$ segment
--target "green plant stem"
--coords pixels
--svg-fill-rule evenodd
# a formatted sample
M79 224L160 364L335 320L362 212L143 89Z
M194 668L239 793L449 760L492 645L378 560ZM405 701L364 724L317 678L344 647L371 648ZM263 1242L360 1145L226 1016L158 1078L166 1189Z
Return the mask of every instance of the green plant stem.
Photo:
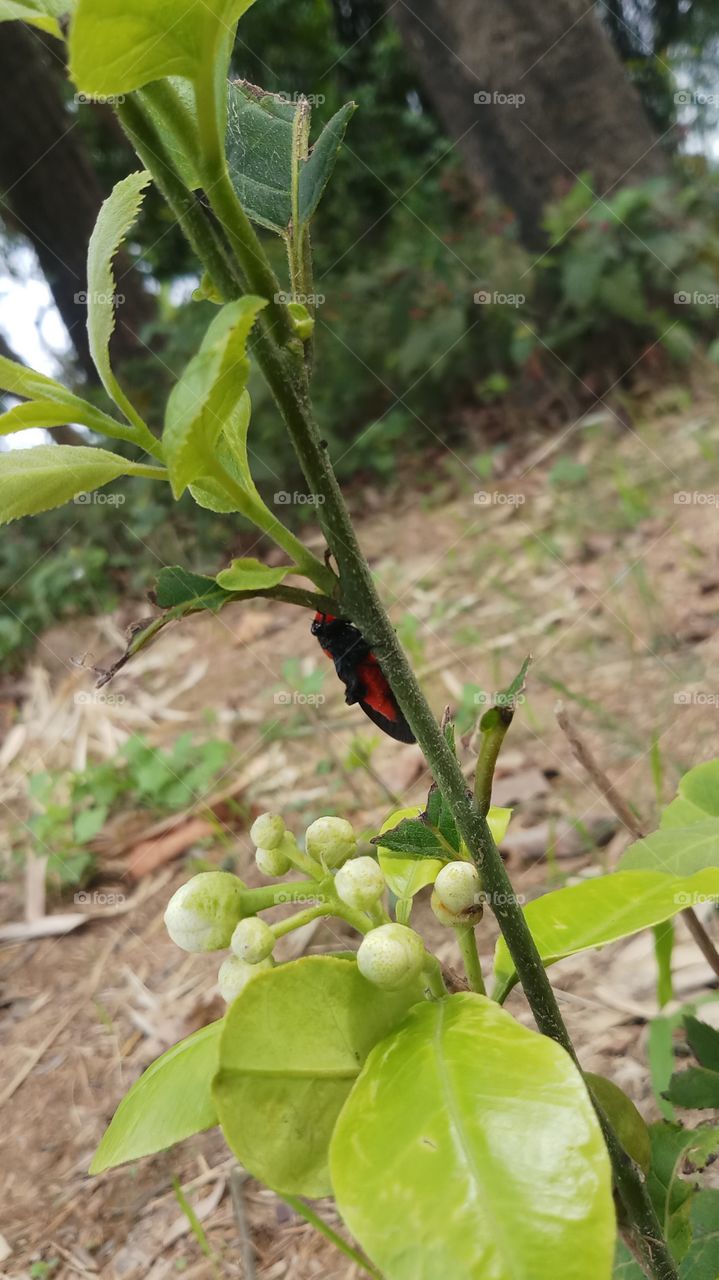
M483 995L487 995L477 948L475 929L471 924L454 926L454 930L460 950L467 979L471 990Z
M298 571L310 578L320 589L331 593L337 584L337 579L330 569L316 556L270 511L257 492L240 484L214 459L208 459L208 471L236 502L239 512L280 546L296 563Z
M311 897L315 899L324 899L322 888L315 880L299 881L283 881L274 884L243 890L241 897L243 915L252 915L280 904L295 901L304 901Z
M311 922L318 917L330 915L330 911L326 902L308 908L272 925L272 931L277 939Z
M513 717L513 712L507 708L493 708L487 714L491 722L486 729L482 727L485 717L480 725L481 734L479 751L476 764L474 790L476 809L485 818L491 806L492 786L496 763L505 737Z
M381 1274L361 1252L357 1250L346 1241L315 1212L299 1198L285 1193L281 1198L321 1234L351 1260L364 1270L364 1272L375 1280L382 1280Z
M574 1050L540 957L484 815L480 813L468 792L462 772L438 725L403 652L377 592L310 406L303 363L277 344L291 341L287 312L274 303L275 277L225 173L209 196L252 290L274 300L257 332L254 348L261 369L283 417L306 481L318 499L319 520L340 571L342 608L361 630L377 656L480 874L539 1030L559 1043L576 1060ZM615 1182L635 1233L641 1236L654 1280L678 1280L640 1171L627 1156L603 1116ZM215 237L199 230L187 211L183 225L219 292L226 290L228 273L234 288L235 280L222 254L218 255ZM152 160L141 157L154 173Z
M436 957L430 953L425 953L425 966L423 972L423 976L431 995L437 999L442 999L448 995L447 990L442 973L442 969L440 964Z

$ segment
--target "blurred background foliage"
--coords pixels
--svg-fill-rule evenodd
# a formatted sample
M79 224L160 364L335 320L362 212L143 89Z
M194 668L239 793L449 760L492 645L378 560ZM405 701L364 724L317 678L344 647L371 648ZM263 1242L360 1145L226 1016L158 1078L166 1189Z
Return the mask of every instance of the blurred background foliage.
M348 98L358 103L336 171L314 223L315 291L324 298L317 312L314 400L339 473L344 482L392 481L441 438L467 442L470 457L501 440L528 414L551 429L591 407L612 384L631 392L630 367L646 355L653 378L673 377L691 361L719 359L712 294L719 291L719 186L716 173L716 75L719 11L712 0L610 0L596 8L623 76L642 97L636 126L653 130L653 169L638 163L630 180L595 192L591 150L580 174L562 165L548 175L551 197L537 214L543 247L529 246L520 219L488 172L478 175L446 132L442 88L428 93L405 34L375 0L260 0L241 22L233 65L236 75L276 92L305 92L314 102L314 132ZM159 488L128 485L118 521L100 504L79 505L11 526L0 543L0 657L10 664L48 623L72 611L96 611L147 590L154 566L180 561L207 572L228 559L227 523L187 500L172 505ZM140 410L159 428L168 390L201 338L214 306L191 296L198 282L194 261L158 196L150 195L117 286L129 299L120 321L115 358ZM60 303L59 269L46 247L60 260L63 220L77 239L80 193L57 191L58 175L40 170L53 207L43 228L22 208L22 183L13 196L11 140L0 143L0 185L8 193L2 204L2 263L14 290L25 286L30 243L75 344L49 361L77 385L91 378L79 332ZM108 108L74 103L53 42L13 23L27 86L43 84L60 134L70 116L78 171L94 171L97 191L86 195L87 210L136 164ZM256 480L266 493L303 487L278 416L259 380L254 379L251 446ZM566 131L596 114L598 103L576 101ZM23 357L11 325L5 324L5 350ZM282 245L270 243L280 278L286 277ZM19 134L13 145L27 152L33 141Z

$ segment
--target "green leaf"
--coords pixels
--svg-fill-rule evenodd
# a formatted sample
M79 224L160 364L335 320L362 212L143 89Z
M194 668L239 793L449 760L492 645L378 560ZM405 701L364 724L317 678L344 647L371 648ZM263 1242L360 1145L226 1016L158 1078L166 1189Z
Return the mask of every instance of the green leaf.
M311 149L308 158L300 162L299 187L299 210L301 223L307 223L314 215L331 176L349 122L356 108L356 103L350 102L339 109L326 125Z
M166 473L160 468L139 464L99 448L76 446L41 445L33 448L14 450L0 454L0 524L57 507L81 494L87 494L122 476L141 476L151 478L166 478Z
M719 1072L719 1031L708 1024L690 1015L685 1015L684 1020L688 1043L698 1062L703 1066Z
M680 1280L716 1280L719 1275L719 1190L706 1189L695 1194L691 1202L690 1225L692 1240L690 1248L682 1263L680 1271Z
M0 356L0 388L16 396L31 399L39 399L56 400L67 403L68 398L74 401L75 397L64 387L53 379L5 356Z
M95 1154L90 1169L92 1174L164 1149L185 1138L217 1124L217 1115L210 1093L211 1081L217 1064L219 1042L224 1020L219 1020L197 1031L174 1046L151 1064L123 1098Z
M668 1101L688 1108L719 1108L719 1031L688 1014L684 1019L689 1046L700 1065L673 1074L667 1092Z
M612 1280L646 1280L645 1272L634 1259L622 1240L618 1239L612 1276Z
M696 1183L688 1181L681 1175L685 1172L692 1175L703 1170L719 1153L719 1127L708 1126L689 1131L666 1121L650 1126L652 1154L648 1188L666 1239L675 1258L679 1261L687 1254L691 1243L691 1223L690 1218Z
M0 0L0 22L16 20L23 21L58 38L63 38L58 19L72 9L74 0Z
M618 863L622 870L656 870L676 876L688 876L707 868L719 868L719 818L711 818L683 827L667 826L630 845Z
M586 1280L589 1258L592 1280L609 1280L614 1249L615 1227L609 1164L599 1125L580 1074L567 1054L552 1041L522 1027L505 1011L482 996L467 993L415 1007L400 1029L374 1048L339 1117L331 1143L331 1174L336 1200L349 1229L387 1280L558 1280Z
M673 1120L675 1116L674 1107L667 1101L665 1096L674 1067L673 1020L660 1015L649 1022L647 1051L652 1087L658 1107L666 1120Z
M69 407L66 403L49 400L33 400L14 406L4 414L0 415L0 435L5 435L30 428L52 428L60 425L77 423L87 427L93 431L121 439L128 439L128 429L108 416L78 398L75 406Z
M719 871L706 871L689 878L675 878L658 872L618 871L613 874L590 880L549 893L527 905L524 914L545 965L550 965L568 956L613 942L667 920L696 901L719 896ZM505 985L514 981L514 967L504 940L500 938L496 948L494 966L498 981Z
M672 920L667 920L653 927L655 957L657 964L657 998L660 1009L664 1007L673 997L672 960L675 936L674 926Z
M228 600L228 593L219 587L215 579L194 573L181 566L163 567L158 576L155 593L155 601L160 608L171 608L192 605L192 613L207 610L217 612Z
M379 837L372 842L378 844L378 860L390 890L399 899L410 899L426 885L433 884L439 871L445 863L445 859L422 858L398 856L379 842ZM394 811L387 819L380 829L380 837L387 831L396 830L406 819L416 819L422 811L419 805Z
M204 479L212 469L212 459L221 436L230 423L231 440L236 446L233 453L240 468L247 468L246 451L237 458L237 441L244 442L249 418L249 398L244 395L250 365L245 353L248 336L259 311L267 305L264 299L247 295L222 308L210 323L197 353L189 362L168 398L163 436L163 445L175 496L179 497L191 482Z
M422 995L416 988L390 993L380 991L361 976L355 962L325 955L309 956L261 973L246 986L227 1012L220 1050L220 1067L212 1090L225 1138L241 1163L256 1177L278 1191L317 1197L331 1192L327 1164L329 1142L337 1116L371 1048L400 1022L410 1005Z
M248 216L258 224L280 235L288 235L292 216L292 186L293 152L301 104L267 92L245 82L230 82L228 93L227 156L232 183ZM331 175L350 118L356 106L350 102L342 107L326 125L307 158L299 157L299 202L300 224L306 223L314 214Z
M100 96L127 93L162 77L179 76L198 79L216 50L227 43L236 22L251 5L252 0L152 0L79 0L70 38L70 73L78 88L88 94Z
M687 1069L673 1074L667 1093L668 1100L678 1106L694 1109L719 1108L719 1071L703 1067L690 1067Z
M719 760L714 759L703 763L695 767L682 777L679 783L677 798L666 807L661 816L661 827L685 827L712 817L719 817Z
M141 170L130 174L116 185L108 198L103 202L90 238L87 261L87 328L91 355L103 385L110 396L132 422L136 416L115 378L110 367L109 344L115 325L115 282L112 263L116 254L136 218L143 199L143 193L152 177L147 171Z
M216 580L225 591L238 591L268 589L278 584L289 574L297 571L297 566L293 564L275 567L269 566L254 558L233 559L230 566L218 574Z
M215 448L218 462L231 479L247 493L258 493L250 472L247 450L247 437L251 416L251 400L248 392L244 391L224 424ZM225 485L215 477L204 476L200 482L191 483L188 487L193 497L200 506L221 513L231 513L240 509L237 496L230 495Z
M585 1072L585 1080L591 1091L605 1112L624 1149L646 1174L650 1165L651 1145L648 1127L636 1106L617 1084L603 1076Z

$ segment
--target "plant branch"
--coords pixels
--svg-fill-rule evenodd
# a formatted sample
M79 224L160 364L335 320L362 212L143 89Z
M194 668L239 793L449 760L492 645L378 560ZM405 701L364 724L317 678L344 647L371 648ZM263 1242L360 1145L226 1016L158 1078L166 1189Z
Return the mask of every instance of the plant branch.
M225 172L208 194L252 290L273 301L261 318L253 348L262 371L283 416L303 473L312 492L319 498L318 513L327 541L340 569L341 609L356 623L377 656L480 874L539 1030L556 1041L576 1060L574 1050L540 957L484 815L475 806L458 763L432 713L397 638L376 589L368 563L364 557L309 402L305 368L292 346L282 348L277 342L294 343L288 336L289 319L286 309L274 302L274 275ZM654 1280L677 1280L677 1275L651 1204L641 1172L628 1157L600 1111L618 1189L634 1229L642 1237ZM223 255L217 265L217 243L210 237L197 235L194 219L185 219L203 263L221 292L227 269ZM199 241L210 250L211 262L198 246ZM213 264L220 270L216 279Z

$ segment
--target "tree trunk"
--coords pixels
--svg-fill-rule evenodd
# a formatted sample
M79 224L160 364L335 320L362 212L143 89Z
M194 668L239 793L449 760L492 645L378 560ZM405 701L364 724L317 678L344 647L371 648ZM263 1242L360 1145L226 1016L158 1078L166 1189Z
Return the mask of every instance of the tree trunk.
M557 0L544 6L532 0L403 0L394 10L399 29L449 136L455 140L464 157L469 178L480 186L491 186L516 213L525 244L542 245L541 212L545 203L589 170L597 195L609 195L622 183L638 182L664 172L665 160L639 100L605 32L586 0Z
M86 257L89 238L105 193L101 189L75 118L66 107L59 78L62 72L58 54L54 58L38 35L19 22L3 23L0 44L0 175L0 210L9 227L26 236L32 244L83 371L91 378L96 378L89 351L86 330L86 308L79 296L86 290ZM121 321L113 338L113 354L118 362L143 350L135 334L152 312L152 304L136 273L124 274L120 266L122 302Z

